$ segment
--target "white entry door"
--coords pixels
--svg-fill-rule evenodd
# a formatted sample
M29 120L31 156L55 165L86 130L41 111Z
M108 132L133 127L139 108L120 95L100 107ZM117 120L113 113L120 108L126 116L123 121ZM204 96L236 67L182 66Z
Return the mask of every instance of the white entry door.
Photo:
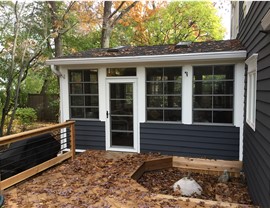
M137 112L137 92L136 79L116 78L107 79L106 85L106 93L107 97L106 108L106 150L122 151L133 152L138 152L138 135Z

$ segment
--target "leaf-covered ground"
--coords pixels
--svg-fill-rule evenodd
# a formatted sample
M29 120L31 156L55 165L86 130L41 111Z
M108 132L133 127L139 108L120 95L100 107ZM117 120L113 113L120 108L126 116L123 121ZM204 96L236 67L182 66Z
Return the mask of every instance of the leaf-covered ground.
M117 153L102 151L87 151L78 155L74 161L70 160L63 163L23 182L9 189L4 191L5 201L4 207L36 208L74 208L87 207L91 208L98 207L134 207L192 207L196 208L207 207L217 208L222 206L216 204L208 205L202 201L194 202L190 200L184 200L171 197L162 197L145 189L130 177L133 172L138 168L141 163L149 159L160 158L163 156L152 154L135 154Z
M201 196L193 196L193 197L202 199L207 200L211 200L228 202L232 203L249 204L253 204L248 193L247 186L238 178L230 178L229 182L225 183L218 183L218 178L219 176L202 173L191 173L191 177L201 186L203 190ZM167 168L169 169L158 170L144 173L142 177L138 181L141 185L145 187L149 190L154 193L167 194L176 196L180 196L180 192L174 192L173 187L172 187L175 182L188 175L188 172L182 170L178 168Z

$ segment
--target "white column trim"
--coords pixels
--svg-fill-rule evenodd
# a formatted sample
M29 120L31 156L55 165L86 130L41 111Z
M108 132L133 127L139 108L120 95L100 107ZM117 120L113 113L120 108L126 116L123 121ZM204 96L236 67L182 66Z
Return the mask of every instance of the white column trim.
M192 94L193 96L192 89L193 91L192 82L193 72L192 67L191 65L184 65L182 68L182 123L185 124L192 124Z
M138 122L145 122L146 120L146 93L145 95L146 89L146 82L145 71L145 67L137 67L138 86L138 111L139 109L138 116Z
M63 76L64 77L60 77L60 112L60 122L65 122L65 121L70 119L70 115L69 100L69 91L68 74L68 70L61 67L60 68L60 72Z
M99 103L99 120L102 121L106 121L106 86L106 68L99 68L98 71L98 81Z
M140 66L138 67L137 68L137 78L138 76L137 92L138 99L137 100L138 106L137 111L138 109L138 138L137 136L138 144L138 153L140 153L140 123L142 123L146 121L146 76L145 67Z
M239 137L239 160L242 161L243 159L243 134L244 114L244 90L245 82L244 84L245 76L245 64L243 63L238 63L234 65L236 66L235 67L234 94L234 124L235 126L240 128Z

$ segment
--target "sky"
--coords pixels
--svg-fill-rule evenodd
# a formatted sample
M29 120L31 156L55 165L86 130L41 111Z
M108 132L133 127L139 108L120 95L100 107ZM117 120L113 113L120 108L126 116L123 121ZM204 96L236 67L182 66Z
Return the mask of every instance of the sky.
M218 10L218 14L221 18L222 19L222 23L226 29L226 33L224 39L230 39L230 31L231 11L231 4L230 0L211 0L217 4L215 6Z

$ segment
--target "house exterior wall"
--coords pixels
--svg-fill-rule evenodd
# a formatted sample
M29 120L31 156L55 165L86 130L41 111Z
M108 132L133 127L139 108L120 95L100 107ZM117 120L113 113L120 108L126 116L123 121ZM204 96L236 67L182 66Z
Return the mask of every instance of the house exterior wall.
M196 125L172 124L150 123L140 123L141 135L141 152L159 152L162 154L183 156L192 157L201 157L214 159L235 160L239 160L239 128L231 126L216 126Z
M75 125L76 149L79 150L93 149L98 150L104 150L105 148L105 122L98 121L84 120L76 120Z
M244 169L249 187L249 190L254 202L262 207L270 207L270 34L262 33L261 21L262 19L270 8L270 1L253 1L248 11L245 15L243 9L244 3L240 1L239 10L239 15L240 19L239 24L239 31L238 38L246 48L247 52L247 58L256 53L258 54L257 67L257 83L256 116L256 125L255 132L245 121L244 126L244 144L243 157Z
M139 65L115 65L112 67L137 67L137 97L138 135L138 152L150 152L157 151L165 154L195 157L205 157L209 158L235 160L242 159L243 108L244 100L244 63L240 60L223 60L221 55L218 60L199 62L182 62L146 63L142 63ZM234 76L234 102L233 124L192 124L192 101L193 97L192 93L193 83L193 66L210 65L229 65L235 65ZM156 67L159 66L182 66L182 122L151 122L146 120L146 75L145 68L150 67ZM68 70L93 69L98 69L99 105L99 119L72 119L76 121L76 149L80 151L88 149L107 149L106 144L108 138L106 136L106 128L107 117L106 119L107 101L106 83L108 79L106 76L106 65L75 65L73 66L61 66L60 71L62 75L60 82L61 89L60 91L61 121L70 120L69 91L69 79Z

